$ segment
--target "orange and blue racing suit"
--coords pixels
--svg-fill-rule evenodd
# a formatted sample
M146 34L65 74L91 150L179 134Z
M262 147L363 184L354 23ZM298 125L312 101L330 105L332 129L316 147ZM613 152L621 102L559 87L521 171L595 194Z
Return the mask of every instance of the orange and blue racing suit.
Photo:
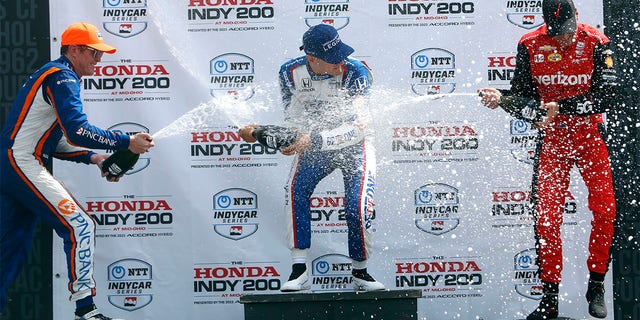
M51 226L63 240L68 266L69 287L72 302L95 294L95 283L93 277L94 242L95 224L91 217L84 211L66 188L47 169L53 157L88 164L93 153L85 148L115 150L128 147L130 139L127 135L100 129L90 124L82 108L80 93L80 79L65 56L61 57L46 64L32 75L20 90L10 109L0 137L0 312L4 311L7 298L7 288L16 276L26 260L36 224L38 219Z

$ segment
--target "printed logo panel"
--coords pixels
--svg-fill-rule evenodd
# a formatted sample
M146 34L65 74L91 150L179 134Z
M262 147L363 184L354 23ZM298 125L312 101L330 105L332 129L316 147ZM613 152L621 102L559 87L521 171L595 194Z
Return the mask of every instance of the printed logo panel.
M219 192L213 196L213 209L214 231L219 235L226 238L234 240L238 240L246 238L254 234L259 229L258 217L259 213L258 208L258 199L256 194L248 190L236 188L231 188Z
M454 28L459 27L466 28L470 28L476 25L476 19L475 15L476 5L475 1L466 1L462 2L442 0L409 1L387 0L388 4L387 9L387 14L389 19L388 27L393 28L413 28L417 27L426 28Z
M415 216L415 224L417 228L425 232L436 235L441 235L450 231L456 228L460 222L459 203L459 197L457 189L449 185L438 183L425 185L421 187L414 192Z
M106 31L114 35L124 38L132 37L141 33L146 30L147 26L148 9L146 0L103 0L103 17L106 21L102 23Z
M255 76L255 70L254 60L249 56L237 53L226 53L213 58L210 62L210 72L211 96L228 95L234 96L240 99L247 100L251 98L255 92L253 87Z
M533 29L541 26L544 22L542 14L542 1L506 1L506 8L505 8L507 20L511 23L521 28L528 29Z
M401 289L421 289L425 294L427 299L457 299L480 298L484 297L485 280L484 267L481 262L481 257L469 257L463 258L455 256L433 255L432 257L426 258L411 258L413 259L402 258L396 259L395 266L395 287Z
M318 257L312 261L311 279L312 283L312 291L339 291L354 290L351 284L353 280L351 273L352 266L350 257L340 254L328 254Z
M107 286L108 301L114 306L124 310L131 311L140 309L150 304L153 299L153 284L152 265L146 262L138 259L123 259L110 264L107 269L108 273L108 288Z
M542 285L540 278L540 273L536 263L537 255L536 250L532 248L517 253L514 257L514 277L515 289L517 293L524 297L537 300L541 299L543 294Z
M411 88L414 93L418 95L439 94L452 93L455 89L456 85L455 80L456 72L455 55L449 51L439 48L428 48L415 52L411 57Z
M276 266L278 262L258 262L252 261L250 262L239 260L219 262L200 263L193 267L193 278L192 280L194 304L198 305L227 304L238 304L239 297L243 294L266 293L279 293L281 285L281 272Z
M96 237L105 238L144 238L173 237L176 213L173 207L171 196L163 195L153 195L137 196L133 194L129 194L116 197L101 197L87 201L84 205L86 212L91 215L97 226Z
M308 27L320 24L328 24L339 30L345 27L349 24L350 19L349 4L349 0L305 0L305 22Z

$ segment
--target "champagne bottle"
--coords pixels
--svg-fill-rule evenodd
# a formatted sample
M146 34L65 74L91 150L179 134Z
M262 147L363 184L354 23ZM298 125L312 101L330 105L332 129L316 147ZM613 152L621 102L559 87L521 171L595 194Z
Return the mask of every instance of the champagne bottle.
M253 130L253 136L257 139L259 143L270 148L278 149L287 147L294 143L298 138L299 133L294 129L273 125L263 125Z
M138 160L140 155L133 152L128 149L122 149L115 152L109 157L105 159L102 165L102 171L107 173L107 178L117 178L121 177L129 170L135 165Z
M501 99L500 105L504 110L508 112L532 123L535 123L543 120L546 115L546 110L540 108L540 102L536 101L537 100L516 96L503 96Z

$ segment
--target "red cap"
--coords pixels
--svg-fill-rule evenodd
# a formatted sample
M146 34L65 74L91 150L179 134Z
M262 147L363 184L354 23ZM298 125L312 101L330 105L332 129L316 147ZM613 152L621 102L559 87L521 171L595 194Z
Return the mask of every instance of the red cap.
M100 32L98 28L91 24L83 22L69 25L62 35L62 45L85 45L94 49L107 53L112 54L116 52L116 48L104 43Z

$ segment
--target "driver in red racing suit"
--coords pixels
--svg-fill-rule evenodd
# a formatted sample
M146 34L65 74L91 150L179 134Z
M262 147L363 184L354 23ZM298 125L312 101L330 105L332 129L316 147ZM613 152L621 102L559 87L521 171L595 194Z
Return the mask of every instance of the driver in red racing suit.
M604 127L602 113L615 104L618 86L612 51L607 37L592 26L576 23L577 12L571 0L544 0L543 5L543 14L546 24L522 37L518 43L515 74L509 91L490 88L479 88L483 104L491 108L501 107L513 116L533 123L539 130L532 186L532 201L534 205L536 244L541 279L543 283L544 294L539 306L528 316L527 320L556 318L558 314L558 294L562 268L562 244L560 232L564 203L570 181L570 171L576 164L588 190L588 205L593 214L587 263L590 274L586 297L589 303L589 313L596 318L606 318L607 311L605 303L603 282L610 262L610 251L616 214L616 208L609 155L603 136Z

